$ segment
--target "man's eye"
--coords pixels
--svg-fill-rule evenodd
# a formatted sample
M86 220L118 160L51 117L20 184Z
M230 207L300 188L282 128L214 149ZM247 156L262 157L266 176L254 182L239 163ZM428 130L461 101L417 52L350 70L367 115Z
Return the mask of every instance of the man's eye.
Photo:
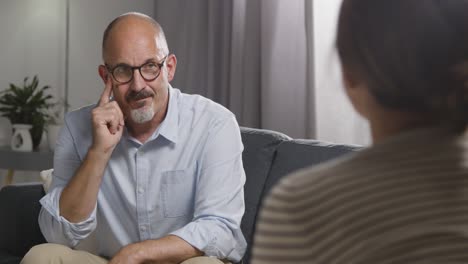
M145 65L144 68L148 69L152 69L157 67L158 66L154 63L149 63Z
M128 72L128 71L127 67L118 67L115 69L115 73L118 74L120 74Z

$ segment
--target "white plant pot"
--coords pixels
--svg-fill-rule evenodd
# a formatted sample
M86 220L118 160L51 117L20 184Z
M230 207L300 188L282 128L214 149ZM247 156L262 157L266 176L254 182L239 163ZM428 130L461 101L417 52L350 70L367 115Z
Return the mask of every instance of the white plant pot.
M58 138L59 133L62 126L60 125L48 125L47 130L48 143L50 150L54 151L56 142Z
M12 125L14 132L11 141L11 146L12 150L17 151L29 152L33 150L33 146L32 139L30 132L32 125L26 124L14 124Z

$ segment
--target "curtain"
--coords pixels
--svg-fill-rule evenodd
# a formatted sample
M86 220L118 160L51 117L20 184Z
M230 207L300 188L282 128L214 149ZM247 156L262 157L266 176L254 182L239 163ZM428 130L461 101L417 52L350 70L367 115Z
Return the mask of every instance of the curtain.
M312 85L310 56L305 54L313 54L308 43L307 16L311 9L306 8L308 0L285 1L281 0L236 0L230 1L208 0L187 1L183 0L156 0L154 16L164 29L171 52L175 53L178 59L178 68L172 85L187 93L201 94L225 106L235 114L240 125L281 131L293 137L315 137L313 108L308 102L313 102Z

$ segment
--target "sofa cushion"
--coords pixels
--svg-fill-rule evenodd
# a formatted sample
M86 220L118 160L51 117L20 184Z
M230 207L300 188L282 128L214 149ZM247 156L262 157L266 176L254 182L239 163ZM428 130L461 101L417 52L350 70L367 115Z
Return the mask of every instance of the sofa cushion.
M249 246L250 247L252 239L254 224L255 224L258 207L260 202L264 184L271 167L275 151L278 145L285 140L289 140L291 139L287 136L278 132L266 130L247 128L241 127L241 134L244 147L243 156L243 164L246 174L246 183L244 189L246 210L241 223L241 228Z
M2 228L2 233L0 236L0 249L5 253L20 257L24 256L31 247L37 244L44 243L45 241L40 230L38 223L38 216L41 206L39 200L44 194L42 185L35 184L29 185L11 185L3 187L0 191L0 227L9 227L7 228Z
M277 150L270 174L265 185L265 191L264 195L269 193L272 187L284 176L294 171L321 163L338 157L351 152L356 151L362 148L358 146L336 144L315 140L294 139L296 140L286 141L281 143Z

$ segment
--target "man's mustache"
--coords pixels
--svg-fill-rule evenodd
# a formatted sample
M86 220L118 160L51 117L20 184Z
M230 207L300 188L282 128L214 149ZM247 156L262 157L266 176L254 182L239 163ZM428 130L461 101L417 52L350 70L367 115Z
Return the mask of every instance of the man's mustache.
M142 90L138 92L131 91L126 97L127 102L131 101L135 101L143 99L154 96L154 93L145 89Z

